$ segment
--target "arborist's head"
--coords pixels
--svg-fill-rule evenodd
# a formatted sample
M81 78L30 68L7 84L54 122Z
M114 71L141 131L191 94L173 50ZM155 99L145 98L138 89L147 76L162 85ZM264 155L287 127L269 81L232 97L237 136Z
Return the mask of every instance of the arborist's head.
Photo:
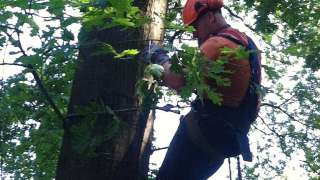
M198 40L199 44L201 44L210 37L210 35L218 33L227 23L225 21L221 13L221 9L223 6L223 0L187 0L187 2L183 10L183 20L185 25L191 25L197 30L194 32L194 36L199 39Z

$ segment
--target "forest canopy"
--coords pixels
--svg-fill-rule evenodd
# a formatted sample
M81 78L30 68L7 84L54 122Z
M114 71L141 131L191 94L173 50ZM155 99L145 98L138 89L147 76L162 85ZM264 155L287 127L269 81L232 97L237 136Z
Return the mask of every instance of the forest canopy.
M67 113L73 79L78 65L79 42L87 41L87 32L93 29L108 29L116 27L122 29L141 29L146 23L150 23L150 19L144 17L144 10L135 6L132 0L0 0L0 90L0 179L8 177L16 179L54 179L61 145L64 128L63 120ZM240 1L226 1L223 12L230 22L242 23L245 27L244 31L254 35L259 42L263 58L262 62L264 75L261 90L263 99L259 116L252 128L250 135L262 137L252 143L252 149L256 149L254 162L248 164L244 167L245 179L270 179L283 176L284 170L291 160L297 160L310 180L320 178L320 93L320 4L318 0L303 1L299 0L242 0ZM182 6L181 0L169 0L168 9L165 19L166 24L165 35L163 45L171 52L178 49L182 57L189 58L184 52L189 52L181 43L187 43L191 36L192 28L183 26L180 17ZM140 49L134 49L120 50L108 44L93 41L97 46L96 55L110 53L117 57L119 61L136 61L136 56ZM15 68L19 68L19 72L5 74ZM78 37L79 28L83 29ZM79 148L86 145L78 144Z

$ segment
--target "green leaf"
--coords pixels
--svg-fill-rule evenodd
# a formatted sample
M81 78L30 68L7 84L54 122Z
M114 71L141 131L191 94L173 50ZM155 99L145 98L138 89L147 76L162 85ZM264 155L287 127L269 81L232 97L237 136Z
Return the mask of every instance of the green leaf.
M79 23L80 19L81 18L75 17L70 17L65 20L61 22L61 25L64 27L66 27L75 23Z
M6 37L5 37L1 35L0 36L0 47L1 49L6 41Z
M181 30L186 32L191 33L195 31L195 28L192 26L186 26L181 24L177 24L170 21L171 22L165 22L165 25L167 29L177 30Z
M145 74L148 75L155 76L153 77L159 78L163 75L164 71L164 68L160 65L156 64L151 64L147 66L145 70Z
M119 13L125 12L129 11L128 10L131 6L132 0L109 0L109 2L111 5L113 7L119 11Z
M248 59L249 57L249 52L242 46L238 47L240 48L235 49L235 59L237 60L241 60Z
M63 0L50 0L49 2L48 11L53 14L57 16L63 16L64 7L65 5L65 1Z
M97 50L95 53L92 54L96 56L100 55L111 54L116 55L118 54L115 49L114 49L112 45L105 43L103 43Z
M17 0L13 3L12 1L11 3L13 7L18 7L22 9L27 9L29 6L28 1L22 0Z
M265 65L261 66L263 67L266 73L269 77L270 79L274 79L276 80L280 78L280 75L278 71L273 67Z
M265 34L264 33L263 38L266 42L271 43L273 36L272 34Z
M205 92L207 93L208 97L214 104L221 105L222 103L222 94L218 93L214 90L207 89Z
M115 56L115 58L121 58L127 56L134 56L138 54L140 52L136 49L127 49L129 50L125 50Z
M6 23L7 20L13 16L13 13L9 12L4 12L0 14L0 22L2 23Z
M74 40L74 36L73 33L67 30L64 30L62 34L62 39L66 41Z
M41 66L43 63L42 58L40 56L36 55L33 55L29 56L22 56L18 58L15 62L19 62L26 65L30 65Z
M117 25L127 27L135 27L135 23L132 22L131 19L127 18L115 17L116 18L112 18L112 22Z

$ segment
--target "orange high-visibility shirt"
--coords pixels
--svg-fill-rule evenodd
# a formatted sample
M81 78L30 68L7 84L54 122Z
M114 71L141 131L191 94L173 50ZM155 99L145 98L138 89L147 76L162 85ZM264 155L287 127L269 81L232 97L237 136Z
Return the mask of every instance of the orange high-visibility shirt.
M232 74L227 74L226 77L230 79L232 85L228 86L217 86L214 80L208 78L207 82L211 87L216 88L218 92L222 94L222 105L234 107L237 107L241 102L245 96L248 88L251 74L250 73L250 64L248 59L244 59L242 60L236 59L231 56L228 60L227 64L225 64L225 70L232 71ZM225 47L232 48L238 48L239 45L232 41L223 37L216 36L211 37L202 44L200 48L203 55L209 59L213 61L217 60L220 57L221 49ZM240 42L244 40L247 45L247 39L245 35L236 30L228 28L235 33L240 37Z

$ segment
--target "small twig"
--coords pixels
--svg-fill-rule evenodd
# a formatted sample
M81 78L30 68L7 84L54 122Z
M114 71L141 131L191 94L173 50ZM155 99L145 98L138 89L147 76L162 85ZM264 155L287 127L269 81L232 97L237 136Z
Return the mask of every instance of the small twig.
M156 148L151 150L151 154L152 153L156 151L164 150L170 148L168 146L166 147Z
M265 124L268 129L280 138L281 138L285 135L282 135L277 132L273 129L271 129L264 119L265 118L262 118L259 114L258 116L261 120L263 123L264 124Z
M20 37L20 33L22 33L22 31L16 28L11 29L15 31L13 32L12 33L12 34L9 34L8 32L4 31L3 32L7 35L9 39L15 43L17 43L18 48L19 48L21 53L25 56L28 56L24 50L21 43ZM14 32L18 33L17 34L18 40L15 40L12 36L12 35ZM5 27L9 27L7 26L2 26Z
M179 110L175 110L171 109L176 107L175 106L171 106L165 105L167 106L159 107L157 106L153 108L156 109L161 110L167 112L171 112L176 114L180 114L180 111Z
M284 100L279 106L280 107L284 105L289 103L295 96L293 94L291 97Z
M20 50L24 56L28 56L22 46L20 36L20 32L18 31L16 31L18 39L18 43L17 43Z
M43 94L44 95L48 102L52 107L54 111L57 115L59 119L64 120L64 118L62 114L56 105L53 100L50 96L48 92L45 88L42 82L42 81L39 76L35 69L31 66L30 67L31 73L33 74L34 78L36 81L40 90Z
M307 127L308 127L308 125L298 120L286 111L279 106L278 106L271 104L267 103L263 103L259 106L263 107L261 106L268 106L272 108L280 110L281 112L285 114L291 119Z
M234 13L229 7L225 6L223 7L228 11L230 15L236 18L241 20L244 24L244 25L250 29L251 31L255 31L255 29L248 24L244 23L244 19Z
M22 33L22 31L15 27L12 27L8 25L4 25L0 24L0 28L14 30L16 32L18 32ZM3 31L2 30L2 32L3 32ZM6 34L7 34L7 33L6 32Z
M229 7L224 5L223 7L228 11L230 15L239 19L242 21L244 21L244 19L233 12Z
M67 118L78 117L79 117L91 114L98 115L110 114L109 112L103 111L96 111L98 112L93 112L85 114L81 114L73 113L68 115ZM114 110L110 109L115 113L132 112L138 111L141 109L137 107L132 107L130 108L116 109ZM151 107L151 109L156 109L161 110L166 112L170 112L179 114L181 112L178 110L165 109L164 107L160 107L156 106L155 107Z
M29 68L29 66L27 65L16 63L0 63L0 65L5 65L14 66L18 66L26 68Z
M254 128L259 131L265 135L270 136L272 134L267 133L260 129L255 125L253 125Z

